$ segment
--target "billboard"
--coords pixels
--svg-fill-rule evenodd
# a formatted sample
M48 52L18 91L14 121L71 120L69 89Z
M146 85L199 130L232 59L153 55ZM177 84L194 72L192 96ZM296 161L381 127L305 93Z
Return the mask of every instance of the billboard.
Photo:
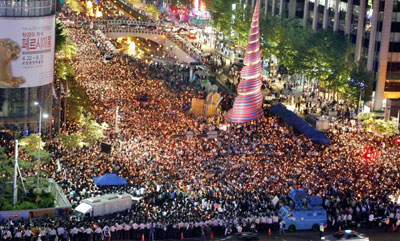
M0 18L0 29L5 31L0 31L0 88L23 88L39 86L50 84L53 80L54 66L55 30L55 16L27 18Z

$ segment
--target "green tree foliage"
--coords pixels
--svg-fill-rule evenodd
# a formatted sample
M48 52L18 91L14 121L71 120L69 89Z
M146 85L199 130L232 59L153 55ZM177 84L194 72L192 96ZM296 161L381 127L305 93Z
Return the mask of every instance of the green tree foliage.
M214 1L213 1L210 7L210 12L212 16L211 21L211 23L217 31L221 32L222 34L226 36L230 36L231 32L232 18L233 13L232 8L232 4L236 2L235 0L216 0Z
M70 78L70 79L75 77L75 73L73 68L67 59L61 59L56 62L56 66L57 78L63 81L64 83L62 84L65 84L65 80L68 78Z
M286 26L282 23L281 18L273 17L272 17L268 19L268 22L265 18L260 21L264 24L260 24L261 42L262 47L261 48L264 57L269 58L273 55L277 55L279 53L278 46L283 45L281 42L285 40L284 36L286 33Z
M92 102L87 95L85 90L80 84L76 82L75 77L75 72L71 64L69 59L76 53L76 45L70 39L68 35L68 31L64 27L64 26L61 22L57 22L57 26L56 30L58 51L56 63L56 75L58 79L65 87L68 85L68 104L67 108L68 116L67 114L69 120L78 121L80 120L84 112L90 116L92 112Z
M399 133L396 121L386 121L382 119L379 119L375 121L374 125L376 130L377 130L385 136L389 137Z
M20 144L21 148L30 156L35 159L37 159L38 155L38 154L39 134L30 134L30 135L21 139ZM41 148L40 154L41 160L47 160L50 158L51 154L45 150L44 149L45 142L41 141L41 145L40 150Z
M105 123L99 124L94 120L90 120L82 117L79 123L83 130L77 132L73 134L68 135L64 133L60 133L57 137L59 141L63 144L64 147L71 151L81 147L85 145L92 145L100 141L105 138L104 132L109 126Z
M348 91L348 79L353 68L352 59L353 47L347 38L332 31L320 30L314 33L309 29L305 29L298 25L297 21L283 19L279 17L271 17L271 18L260 20L267 23L260 25L262 41L262 50L265 57L269 57L274 56L278 59L278 63L285 66L290 73L303 74L313 79L318 80L320 84L328 90L344 94Z
M71 40L68 36L68 34L63 23L58 19L56 21L56 44L55 49L58 56L58 57L65 58L71 58L76 52L76 46Z
M104 132L108 127L106 123L101 124L101 125L94 120L88 120L86 118L82 119L81 124L83 126L84 130L82 134L83 138L83 142L87 143L91 145L92 145L105 138L104 133Z
M78 82L76 82L75 78L69 78L68 81L68 95L69 93L68 102L68 111L67 109L68 115L68 120L72 120L77 122L83 118L85 112L89 119L92 115L93 111L92 105L93 107L93 103L90 99L86 92L85 88L81 86Z
M249 36L249 32L251 23L251 13L249 5L245 8L244 4L237 4L236 9L233 13L234 17L234 22L232 26L233 31L235 36L234 37L234 42L240 47L246 47L247 45L247 41Z
M127 2L136 7L144 7L144 2L143 4L142 0L127 0Z
M53 207L55 199L53 195L47 192L42 192L41 196L39 201L37 201L34 191L36 187L36 177L24 177L24 181L27 192L25 195L19 178L17 179L18 183L18 188L19 196L18 202L16 206L12 206L13 194L13 187L12 183L14 172L14 159L6 154L4 148L0 146L0 211L7 210L33 209L40 208L44 208ZM29 169L33 167L33 163L29 161L19 158L18 161L22 173L24 173L24 169ZM47 179L42 178L40 181L41 190L46 190L49 184ZM28 147L33 148L34 140L25 139ZM37 138L29 138L32 139L39 139Z
M19 184L18 189L19 194L18 196L19 198L16 206L12 206L13 192L12 185L6 185L5 189L0 196L0 211L9 210L22 210L33 209L54 207L55 198L54 195L46 191L41 191L41 195L38 201L34 191L36 188L36 177L25 177L25 186L27 190L26 194L23 193L22 185ZM41 190L47 190L49 183L47 179L41 179L40 184Z
M180 8L184 7L188 7L191 3L192 5L192 0L171 0L169 1L172 7L173 6Z
M348 80L350 74L352 63L351 52L352 54L352 46L346 37L331 31L324 30L320 30L312 36L307 44L314 46L311 53L314 57L312 60L313 65L313 69L309 75L314 78L322 82L327 88L337 92L345 93L346 89L344 87Z
M78 132L68 135L64 133L60 133L57 137L58 139L63 145L67 150L72 151L78 148L83 146L83 137L81 132Z
M12 176L14 171L13 170L13 164L12 159L8 157L8 156L5 152L5 148L1 146L0 147L0 180L3 179L11 179Z
M374 130L377 131L383 135L387 137L389 137L399 133L399 131L397 127L397 121L386 121L382 119L377 118L375 114L373 113L362 113L357 116L357 119L361 121L366 129L366 130L370 131Z
M216 0L208 2L209 9L212 16L211 23L217 31L221 32L223 35L228 37L234 41L235 45L242 47L246 47L249 34L250 27L253 10L250 6L245 6L245 1L235 0ZM235 8L233 10L233 4L235 4Z
M348 91L349 94L353 99L358 100L360 92L361 94L362 92L362 100L366 102L371 100L373 90L374 86L374 74L371 70L370 72L367 68L366 60L362 60L357 63L353 65L350 75L350 79L353 80L349 82L349 86Z
M160 13L159 9L153 5L149 5L147 8L147 12L151 14L154 19L157 20L159 19Z
M78 0L66 0L66 2L71 9L75 12L79 13L84 11L83 7L80 4Z

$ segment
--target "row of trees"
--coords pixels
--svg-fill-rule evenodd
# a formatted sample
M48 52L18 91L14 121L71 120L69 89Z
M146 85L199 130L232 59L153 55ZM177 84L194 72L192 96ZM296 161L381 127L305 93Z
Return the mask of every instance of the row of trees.
M251 15L252 11L250 6L245 6L245 1L235 0L216 0L212 2L211 1L209 9L212 15L211 22L216 31L222 33L224 37L234 42L235 45L241 48L246 46L251 22Z
M161 14L158 8L155 6L151 4L147 5L141 0L127 0L127 2L131 4L131 5L136 7L139 8L145 9L148 13L150 13L154 20L158 20Z
M92 145L104 138L103 132L107 128L106 124L99 124L92 119L93 113L92 103L85 90L75 79L75 72L70 60L76 52L76 46L68 36L68 33L61 22L57 20L56 25L56 77L57 81L54 84L56 89L62 89L61 86L70 86L63 91L60 97L64 98L65 110L68 113L67 120L77 123L81 130L70 135L63 133L59 134L57 138L67 149L73 150L84 145ZM54 196L46 191L48 184L46 179L40 179L40 189L36 188L36 177L24 177L24 181L27 192L25 194L19 179L18 192L24 195L17 195L20 197L16 206L12 206L12 182L14 174L14 157L12 153L7 153L5 147L0 147L0 210L25 209L30 209L52 207L54 204ZM32 133L28 136L20 140L20 149L18 162L22 173L33 173L37 170L38 148L41 148L40 155L41 161L43 165L51 160L52 154L45 150L45 143L43 140L40 147L38 147L40 135ZM45 175L47 175L46 169L40 171ZM59 100L57 104L61 106L62 102Z
M62 142L67 149L72 150L87 145L91 145L104 138L103 131L109 127L105 123L100 124L93 120L93 103L87 94L85 88L76 81L76 75L71 63L71 58L76 54L76 46L69 37L67 32L62 23L58 21L56 33L57 39L57 43L56 74L59 87L65 86L61 96L64 100L64 121L71 121L78 124L80 126L80 130L72 134L60 133L57 138Z
M260 30L262 41L262 50L264 58L276 58L281 69L287 70L286 74L306 77L309 79L317 80L319 85L324 88L327 92L340 94L343 97L347 98L356 102L361 94L364 101L369 101L372 95L374 79L374 74L367 70L365 60L354 63L354 46L346 36L327 30L320 30L314 33L311 29L301 27L297 20L289 20L278 17L260 18ZM242 48L246 46L248 34L250 27L252 13L253 11L250 6L244 6L247 1L233 0L214 0L210 8L212 19L211 23L217 31L222 33L226 39L232 40L237 47Z
M26 194L22 188L22 183L18 183L18 192L24 195L19 195L19 199L17 205L13 206L12 201L13 190L12 189L12 182L14 175L14 156L10 153L6 153L5 147L0 147L0 210L23 209L30 209L52 207L54 204L54 196L46 191L48 184L46 179L41 178L39 188L36 187L36 177L23 177L26 188ZM51 154L44 149L44 142L38 147L40 135L32 133L28 136L20 139L20 149L18 161L22 173L34 173L38 168L36 164L38 157L38 148L41 149L40 156L42 165L51 160ZM68 64L68 59L76 52L76 47L69 38L61 22L57 19L56 26L56 47L55 45L57 63L56 68L57 78L64 81L72 75L72 68ZM46 175L45 169L40 171ZM76 8L78 5L72 3ZM13 136L18 136L15 132Z
M354 61L354 47L347 37L329 30L325 30L321 29L314 33L311 29L300 27L296 20L288 20L277 17L272 17L267 19L263 19L261 24L262 48L264 57L269 58L274 55L278 60L279 64L284 66L288 71L289 74L298 74L306 76L311 79L318 80L319 85L329 92L337 93L356 102L359 98L361 92L364 100L369 101L372 95L374 79L373 73L367 70L366 63L363 59L356 63Z

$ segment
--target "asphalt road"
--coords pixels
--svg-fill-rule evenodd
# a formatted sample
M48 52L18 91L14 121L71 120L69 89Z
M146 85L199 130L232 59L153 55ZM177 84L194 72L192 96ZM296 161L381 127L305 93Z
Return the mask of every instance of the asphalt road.
M298 232L294 233L288 233L283 236L279 236L273 235L271 237L267 236L262 236L261 240L266 241L278 240L281 241L317 241L321 240L319 236L319 232ZM393 233L394 232L375 231L377 230L371 231L366 230L361 232L371 239L369 240L372 241L400 241L400 234L399 232Z
M279 236L275 234L269 236L266 234L260 236L260 241L320 241L319 232L313 232L309 231L303 232L299 231L294 233L287 233L283 236ZM400 232L385 232L382 230L363 230L359 232L364 234L371 239L369 241L400 241ZM189 238L187 239L184 240L191 241L200 241L200 239ZM220 237L217 237L211 240L216 241L220 240ZM167 241L173 241L172 239ZM331 232L325 233L330 234Z

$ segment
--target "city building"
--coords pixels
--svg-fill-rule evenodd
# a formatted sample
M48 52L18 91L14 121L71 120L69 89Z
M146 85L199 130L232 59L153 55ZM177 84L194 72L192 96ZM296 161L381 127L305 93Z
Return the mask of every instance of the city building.
M381 110L383 107L390 108L394 106L399 106L400 98L400 2L392 0L349 0L345 1L341 0L263 0L263 4L261 12L270 16L280 16L291 19L298 19L300 23L303 27L310 27L314 31L321 29L331 30L349 36L350 40L355 44L355 61L358 61L362 57L367 59L367 65L368 69L376 73L376 90L374 96L374 110ZM398 107L396 107L396 115Z
M55 1L51 0L0 0L0 112L0 130L9 130L25 134L31 131L37 132L38 128L39 116L40 111L44 117L48 116L48 118L42 118L42 123L46 128L51 121L52 97L54 74L55 25Z

